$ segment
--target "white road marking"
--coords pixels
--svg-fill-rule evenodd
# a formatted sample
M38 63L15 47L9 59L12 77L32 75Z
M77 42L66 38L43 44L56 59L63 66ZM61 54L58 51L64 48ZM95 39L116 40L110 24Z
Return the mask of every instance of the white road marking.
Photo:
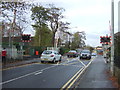
M43 73L41 72L39 72L37 73L33 74L36 75Z
M46 68L45 68L41 70L38 70L33 72L19 77L5 81L1 83L0 84L1 85L14 81L25 77L30 75L35 74L40 72L44 72L43 71L57 66L51 66Z
M86 66L81 60L78 60L85 68Z
M59 90L64 90L64 88L67 88L67 90L70 88L71 88L71 87L75 82L78 78L79 77L80 77L82 73L86 70L95 58L92 58L90 62L86 65L86 67L83 66L71 79ZM69 83L70 85L67 87L67 86Z

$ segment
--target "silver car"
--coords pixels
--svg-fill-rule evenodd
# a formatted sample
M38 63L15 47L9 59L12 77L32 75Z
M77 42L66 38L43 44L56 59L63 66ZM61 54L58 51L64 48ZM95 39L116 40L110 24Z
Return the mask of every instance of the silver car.
M57 52L59 51L51 50L47 50L43 51L43 53L41 55L40 60L41 58L41 63L47 62L51 62L55 63L57 61L61 61L62 56L60 56L62 55Z
M91 54L90 50L82 50L80 57L80 59L91 59Z

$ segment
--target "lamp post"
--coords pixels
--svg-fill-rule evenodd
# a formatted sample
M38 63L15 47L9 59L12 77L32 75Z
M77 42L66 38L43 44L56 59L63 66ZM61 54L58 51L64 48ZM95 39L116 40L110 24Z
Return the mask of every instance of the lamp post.
M111 46L111 67L110 68L112 76L114 75L114 0L112 0L111 3L111 37L112 41Z

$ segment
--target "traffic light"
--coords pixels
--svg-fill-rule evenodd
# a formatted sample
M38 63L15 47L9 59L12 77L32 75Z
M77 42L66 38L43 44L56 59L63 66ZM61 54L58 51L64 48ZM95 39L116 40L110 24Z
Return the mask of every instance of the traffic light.
M111 36L100 36L100 40L101 42L99 43L106 44L110 44L111 42Z
M100 36L100 40L101 42L99 43L104 43L105 41L105 37Z
M30 36L32 35L28 34L23 34L22 37L22 42L30 42L31 38Z
M110 37L106 37L106 42L110 42L111 41Z

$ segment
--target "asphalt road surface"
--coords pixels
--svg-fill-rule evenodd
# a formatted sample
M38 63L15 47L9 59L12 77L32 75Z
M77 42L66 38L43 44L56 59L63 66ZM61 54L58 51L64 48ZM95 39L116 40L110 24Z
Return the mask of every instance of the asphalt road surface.
M20 67L10 68L12 69L7 69L2 71L2 83L0 83L0 84L2 87L3 88L64 88L71 87L74 83L75 79L77 79L76 77L81 73L83 69L87 67L89 68L88 65L97 57L94 57L90 60L79 60L79 57L75 58L68 58L66 57L61 63L57 62L53 64L54 63L38 63L26 65Z

